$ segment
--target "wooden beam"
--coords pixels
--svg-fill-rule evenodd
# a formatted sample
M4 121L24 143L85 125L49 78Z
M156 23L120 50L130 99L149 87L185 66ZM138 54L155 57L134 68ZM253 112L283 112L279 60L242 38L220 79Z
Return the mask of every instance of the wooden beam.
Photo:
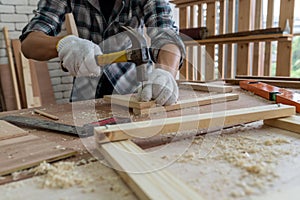
M116 104L122 106L124 106L130 108L142 109L149 108L157 106L156 105L154 101L144 102L142 102L138 101L135 95L106 95L102 98L106 101L112 104Z
M17 79L16 74L16 72L13 59L12 51L10 42L11 42L9 38L8 31L7 27L3 27L3 32L5 41L6 49L8 60L8 62L10 67L13 84L14 90L15 98L17 109L21 109L21 104L19 91Z
M217 128L221 128L227 126L251 122L261 120L290 116L295 114L295 106L281 105L274 104L276 105L271 105L254 107L208 113L184 116L170 118L150 120L124 124L120 124L107 127L96 127L94 130L99 142L102 143L113 141L117 141L124 140L132 138L144 138L151 137L158 134L162 134L181 131L185 131L199 129Z
M166 168L162 168L163 165L159 163L152 157L131 141L121 141L121 142L99 145L98 149L109 163L112 168L116 170L123 180L132 190L136 194L139 199L188 199L193 200L197 199L199 200L203 199L200 195L189 186L174 175L167 171Z
M205 97L201 97L197 98L183 100L179 101L175 104L167 106L158 106L150 108L140 109L133 109L134 114L141 115L148 115L152 113L166 112L170 111L183 109L193 107L207 105L224 102L236 100L238 100L239 96L240 95L234 94L219 94L215 95L209 95Z
M293 115L295 116L285 117L286 118L272 119L264 120L264 124L274 127L290 131L297 133L300 133L300 116L299 116Z
M204 83L186 82L180 82L179 85L180 88L191 89L199 91L213 92L224 93L229 93L233 91L233 90L232 86L220 85L214 84L208 83L210 84Z
M264 62L263 75L268 76L272 75L271 74L271 66L272 48L270 40L265 43L265 55ZM274 14L274 0L268 0L267 16L266 27L266 28L270 28L273 26Z
M234 52L234 46L232 43L227 45L228 49L227 50L228 55L227 56L227 65L225 78L233 78L234 74L234 64L236 56ZM235 32L235 21L236 15L235 17L236 9L236 0L229 0L228 3L228 33L232 33Z

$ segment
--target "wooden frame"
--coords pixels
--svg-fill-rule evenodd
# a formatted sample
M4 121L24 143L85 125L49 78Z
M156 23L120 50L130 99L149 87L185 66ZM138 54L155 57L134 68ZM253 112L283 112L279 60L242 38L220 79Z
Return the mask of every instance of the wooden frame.
M180 131L185 131L197 129L207 129L211 127L218 127L227 126L261 120L290 116L295 114L295 106L280 105L276 105L272 105L262 106L217 112L192 115L184 116L163 119L157 119L149 121L132 122L127 124L120 124L107 127L96 127L94 130L96 136L99 143L104 143L114 141L118 141L125 140L133 138L145 138L153 136L158 134L162 134Z

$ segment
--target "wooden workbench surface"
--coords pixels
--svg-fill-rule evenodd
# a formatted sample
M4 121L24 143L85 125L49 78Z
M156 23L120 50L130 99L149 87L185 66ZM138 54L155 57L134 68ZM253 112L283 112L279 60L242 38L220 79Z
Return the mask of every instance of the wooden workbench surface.
M150 141L136 141L139 145L161 162L163 167L167 168L177 176L193 187L206 199L252 199L270 192L296 187L300 182L297 177L300 160L299 149L300 139L297 134L263 125L261 121L249 124L228 128L222 131L213 132L193 138L188 138L173 142L166 145L160 145L167 141L169 136L157 137ZM64 189L55 189L55 196L49 196L49 199L82 199L99 199L100 197L113 199L123 197L129 199L135 198L131 191L123 184L114 171L96 162L77 168L82 168L88 176L96 177L94 171L99 172L98 177L94 179L92 190L74 188ZM51 105L40 109L48 113L58 116L60 123L73 124L80 126L96 120L114 115L123 116L129 116L128 110L121 107L111 105L100 100L94 101L77 102L70 104ZM198 108L191 108L180 111L173 111L169 113L153 114L148 117L132 117L133 121L159 118L225 110L270 104L273 103L246 92L235 86L233 92L240 95L239 100L230 102L215 104ZM30 131L30 133L54 142L63 147L76 150L80 153L75 157L66 161L79 161L83 158L89 159L94 156L102 157L95 149L93 138L83 139L51 132L24 128ZM5 192L6 197L13 199L18 199L15 191L24 191L25 196L36 195L43 195L47 200L47 194L52 194L54 189L39 188L35 177L26 180L0 186L0 193ZM34 114L31 109L2 113L0 115L19 115L44 119L44 117ZM209 94L204 92L194 92L182 89L180 99L190 98L194 96L204 96ZM108 184L107 179L102 177L111 177L113 181ZM90 166L91 170L83 169Z

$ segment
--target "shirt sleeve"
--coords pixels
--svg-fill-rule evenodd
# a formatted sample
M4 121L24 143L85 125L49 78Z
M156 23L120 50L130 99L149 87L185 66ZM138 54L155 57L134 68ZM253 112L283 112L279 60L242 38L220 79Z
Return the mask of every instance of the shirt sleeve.
M52 36L56 36L61 30L61 25L64 19L64 16L67 11L67 4L68 6L67 0L40 0L38 4L38 8L37 9L34 13L36 14L35 15L30 21L23 29L20 38L21 42L22 41L26 38L29 33L35 31L39 31L43 32L48 35Z
M180 36L179 35L179 31L173 19L172 11L168 1L164 0L148 0L144 6L145 24L147 28L147 33L151 40L151 50L150 48L152 58L155 63L157 60L159 51L161 47L167 44L174 44L178 46L181 52L181 59L180 66L182 63L182 61L185 56L185 46Z

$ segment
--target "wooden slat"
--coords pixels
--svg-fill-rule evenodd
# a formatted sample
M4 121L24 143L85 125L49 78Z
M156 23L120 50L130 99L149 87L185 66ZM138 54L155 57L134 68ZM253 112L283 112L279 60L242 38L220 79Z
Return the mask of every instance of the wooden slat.
M290 76L292 67L292 41L280 41L278 42L277 53L276 76ZM282 29L283 30L285 29L287 21L288 20L289 25L291 33L293 33L294 10L295 0L291 0L287 1L285 0L281 0L280 4L280 8L279 25Z
M260 79L256 79L256 81L258 81L270 84L274 86L286 88L289 88L300 89L300 85L299 81L295 81L279 80L272 80ZM225 79L225 82L231 84L239 85L239 81L250 80L246 78L247 79Z
M4 111L16 110L17 108L15 101L15 98L13 84L9 66L6 64L1 65L0 63L0 78L2 90L5 106Z
M27 108L30 108L37 107L41 106L40 98L38 97L34 97L33 90L33 85L30 66L29 61L29 60L25 58L23 54L21 52L21 60L23 71L24 84L26 96Z
M2 120L0 120L0 141L6 139L8 139L16 137L23 136L28 134L28 132L14 125Z
M151 137L155 135L168 133L180 131L185 131L197 129L218 128L226 126L234 125L256 121L281 117L285 117L290 116L295 114L295 106L279 105L281 106L276 105L271 105L254 107L231 110L221 111L217 112L200 114L176 117L170 118L160 119L156 119L148 121L144 121L125 124L121 124L115 125L108 127L97 127L94 129L98 139L100 143L102 142L117 141L124 140L132 138L144 138Z
M290 34L267 34L263 35L254 35L241 37L223 38L206 39L200 40L196 40L196 42L200 44L201 45L209 44L234 43L248 43L258 41L292 41L292 37L294 37ZM188 41L185 41L186 46L190 45L194 45L195 41L192 42ZM246 74L238 74L241 75L248 75Z
M78 36L78 32L74 17L72 13L69 13L65 14L65 24L67 33L70 34L77 36Z
M270 76L271 74L271 67L272 49L271 42L267 41L265 44L264 66L263 71L263 75L266 76ZM273 26L274 14L274 0L268 0L267 16L266 27L266 28L270 28Z
M254 42L253 53L253 57L252 70L252 74L255 75L260 75L261 67L261 62L262 56L261 58L262 50L262 46L261 42L256 42L255 44ZM263 4L262 0L256 0L255 3L255 26L254 24L255 29L261 29L262 27L262 10Z
M183 109L192 107L196 107L200 106L213 104L230 101L238 100L239 96L240 95L234 94L218 94L216 95L209 95L205 97L200 97L191 99L181 100L179 101L175 104L168 106L159 106L150 108L142 109L133 109L133 113L140 115L148 115L152 113L166 112L170 111Z
M246 43L241 43L237 45L237 65L236 74L239 75L249 75L250 71L250 58L249 43L244 42ZM238 31L249 31L251 28L251 24L252 4L252 0L240 0L239 3L239 8L238 27Z
M13 59L12 51L10 42L11 42L9 38L8 31L7 27L3 27L3 32L5 41L6 49L8 60L9 65L11 72L12 81L14 90L15 100L17 109L21 109L21 104L19 91L17 79L16 74L16 72Z
M186 82L180 82L179 87L182 88L192 89L194 90L210 92L227 93L229 93L233 91L233 90L232 86L218 85L219 84L204 83Z
M221 79L225 77L224 72L225 74L225 68L224 70L225 64L225 45L223 44L219 44L218 47L218 78L222 78ZM226 25L225 26L226 18L226 1L224 0L220 0L220 12L219 17L220 15L219 24L219 34L223 34L225 33Z
M206 52L207 52L205 68L205 79L206 81L210 80L214 80L215 78L214 62L215 58L215 45L213 44L210 44L206 45ZM215 35L216 31L216 3L214 2L207 4L207 13L206 26L208 30L208 35Z
M164 168L160 169L161 165L155 160L131 141L122 141L122 142L100 145L98 148L107 161L110 163L111 167L117 171L123 180L132 190L136 194L139 199L187 199L194 200L196 199L201 200L202 198L200 195L185 183L178 179L175 174L170 173Z
M196 80L200 80L201 82L202 78L202 60L203 62L202 53L202 47L200 44L197 48L197 56L198 54L197 61L197 65L196 70L197 68L196 76ZM198 4L198 22L197 20L198 27L202 27L203 25L203 20L204 22L203 15L203 9L202 4Z
M179 27L182 28L188 28L188 15L187 8L185 7L179 9ZM188 62L186 58L183 62L183 64L180 70L180 78L185 79L187 79L188 72L187 71ZM188 48L186 48L186 52L188 56Z
M227 54L228 52L227 59L226 76L224 77L229 78L233 78L234 74L234 64L235 58L234 49L234 45L232 44L228 44L227 47ZM229 0L228 3L228 33L230 33L234 32L235 26L235 22L236 4L236 0Z
M188 66L187 64L188 68L187 73L188 73L187 78L188 76L188 80L194 80L194 63L195 65L194 60L194 46L190 46L192 47L188 47ZM194 19L195 15L194 17L195 6L193 5L192 4L189 8L189 23L188 28L193 28L194 26Z
M39 165L43 161L51 162L72 156L76 154L76 152L72 150L63 150L56 148L57 144L52 142L47 141L39 138L39 137L31 135L27 135L25 136L19 137L0 141L0 176L8 174L35 166Z
M300 116L292 116L283 118L276 119L272 119L264 120L264 124L274 127L282 129L291 131L296 133L300 133Z

